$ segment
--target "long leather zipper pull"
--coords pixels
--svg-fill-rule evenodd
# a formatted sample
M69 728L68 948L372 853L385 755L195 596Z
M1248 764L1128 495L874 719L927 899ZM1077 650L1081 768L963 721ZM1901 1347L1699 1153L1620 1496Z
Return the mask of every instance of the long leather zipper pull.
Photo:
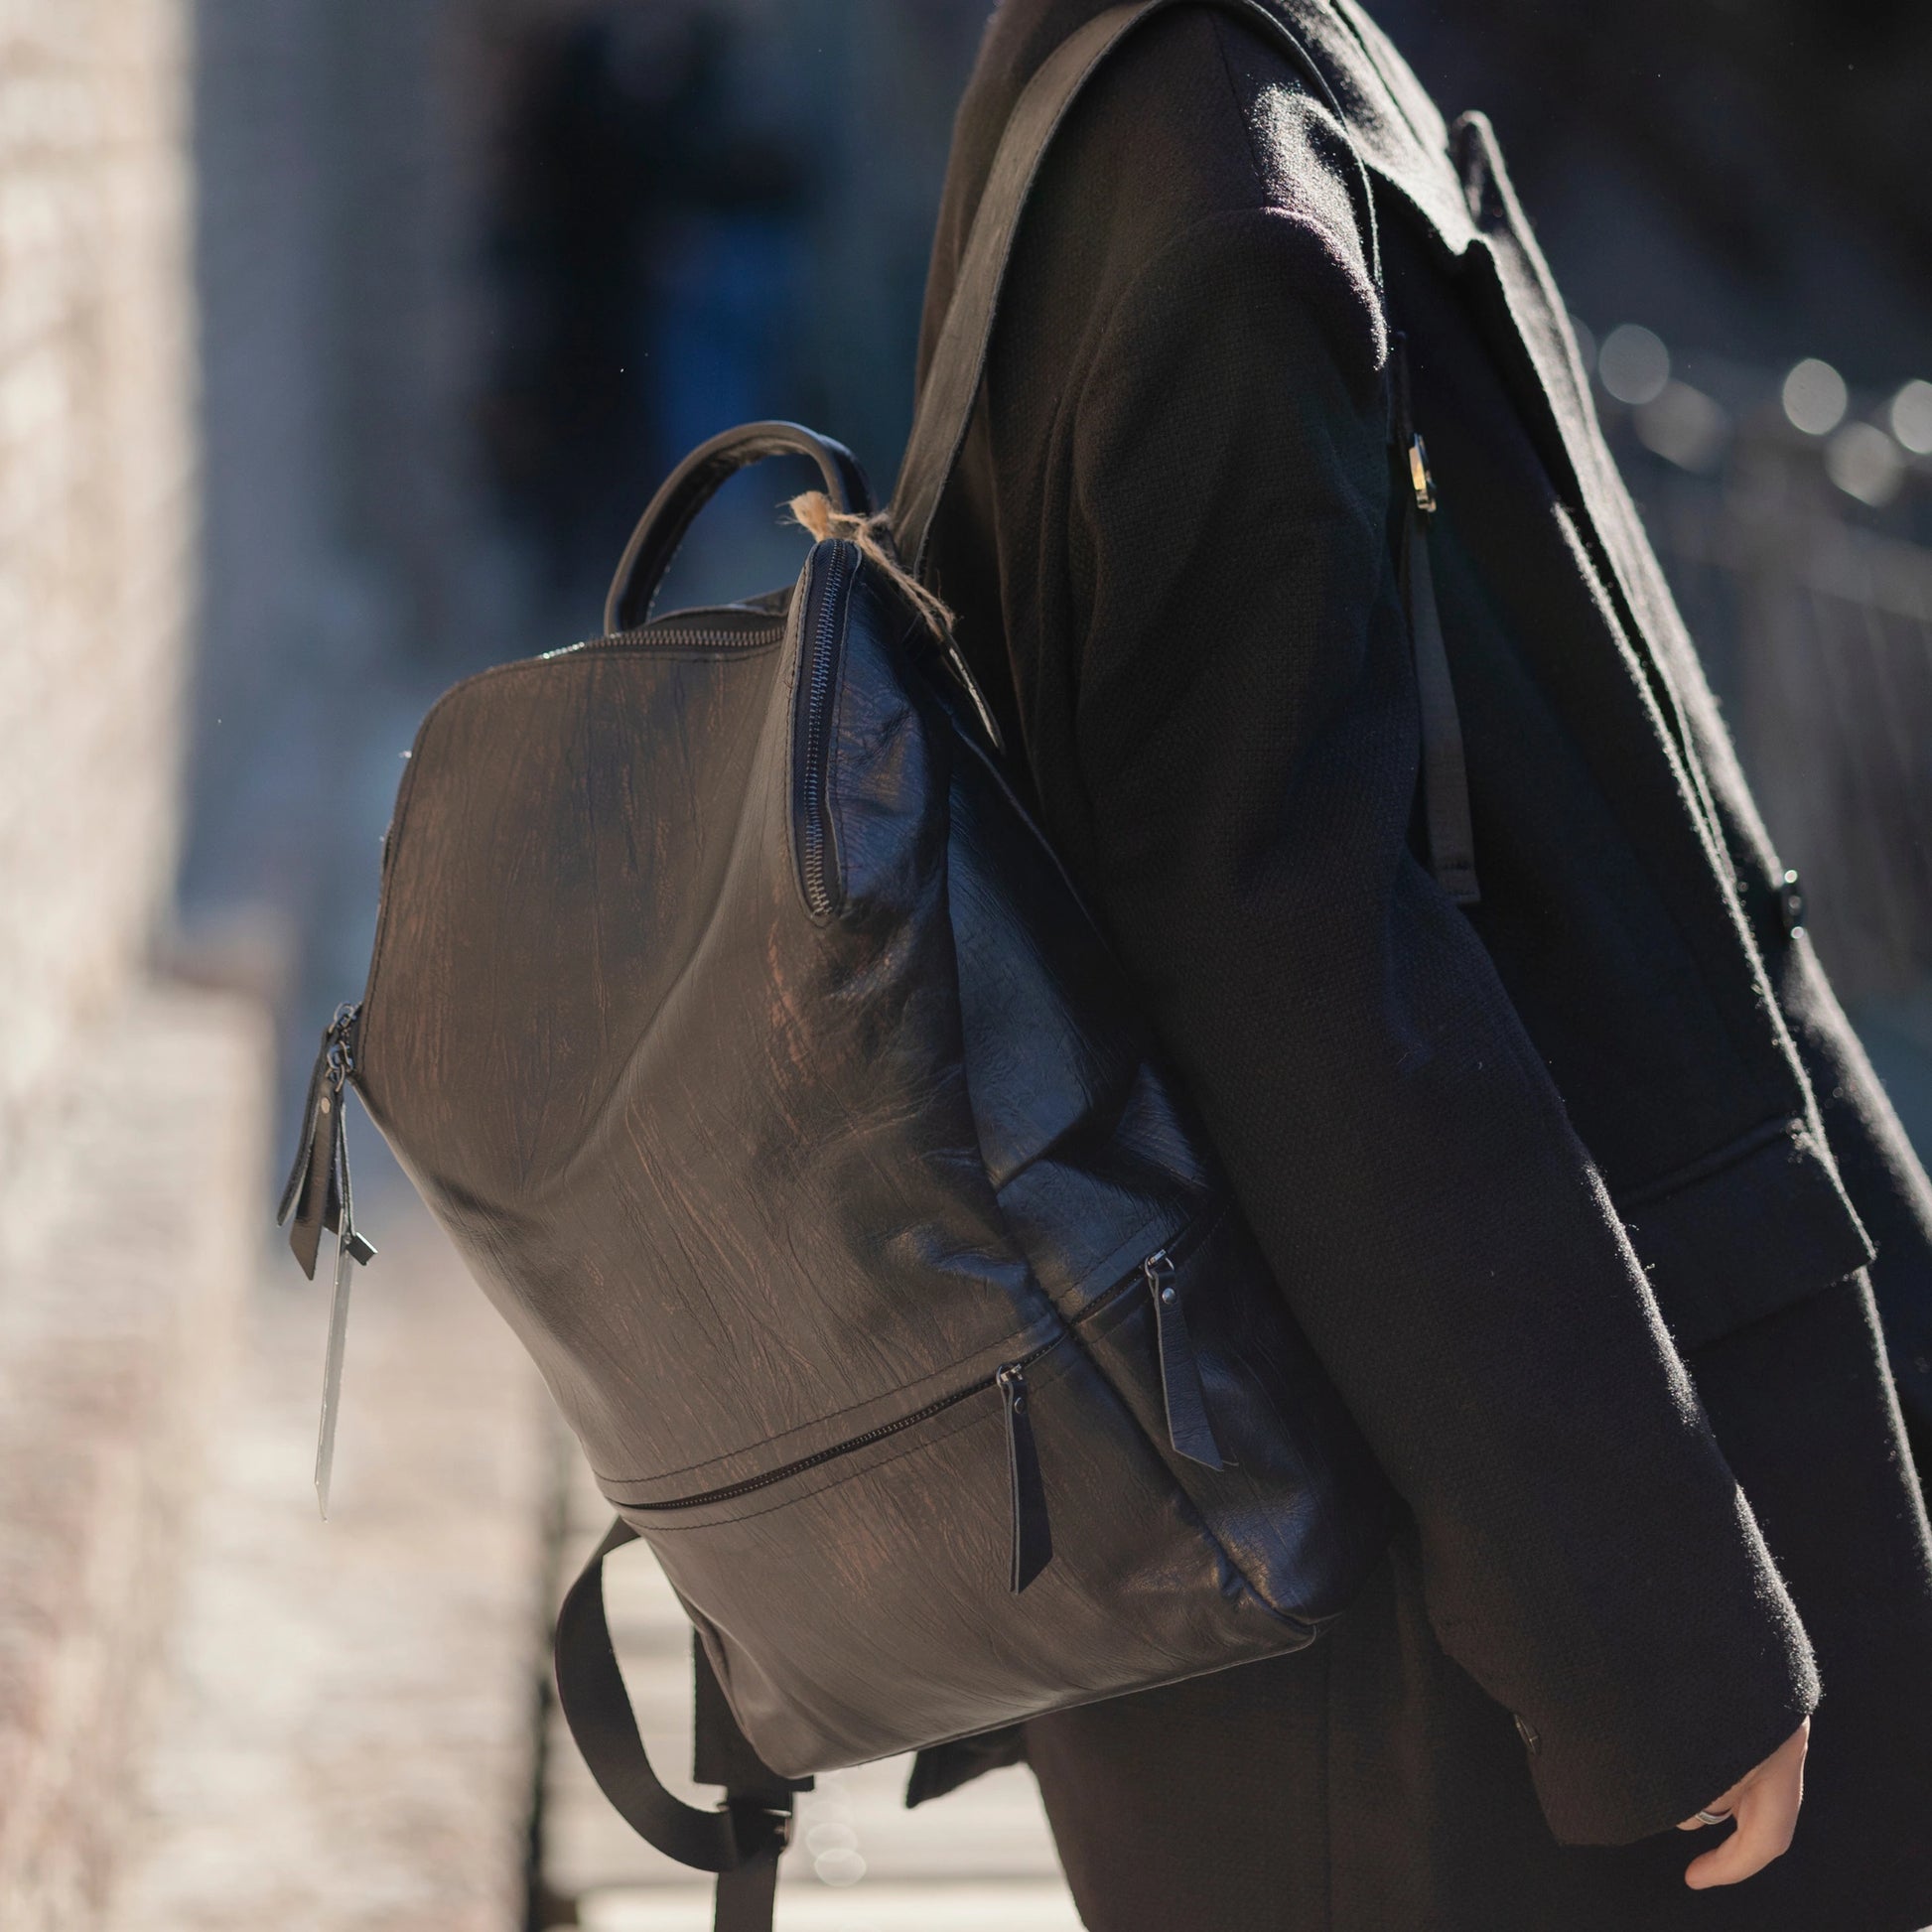
M1010 1588L1015 1594L1025 1590L1052 1559L1051 1528L1030 1411L1028 1387L1024 1371L1017 1363L1000 1368L995 1378L1004 1398L1012 1516L1012 1557Z
M278 1209L278 1220L293 1218L289 1243L306 1275L313 1279L324 1230L337 1235L333 1289L314 1480L320 1513L328 1515L350 1289L351 1265L365 1266L377 1251L355 1226L345 1127L347 1085L354 1069L353 1044L360 1008L341 1007L326 1034L310 1084L301 1143Z
M328 1518L352 1274L350 1264L364 1267L377 1251L354 1226L352 1192L349 1181L345 1127L345 1095L339 1090L334 1111L334 1135L336 1150L338 1236L314 1478L320 1516Z
M1218 1471L1226 1466L1209 1421L1197 1360L1189 1337L1173 1260L1164 1249L1147 1258L1142 1265L1154 1310L1165 1407L1171 1444L1177 1454Z

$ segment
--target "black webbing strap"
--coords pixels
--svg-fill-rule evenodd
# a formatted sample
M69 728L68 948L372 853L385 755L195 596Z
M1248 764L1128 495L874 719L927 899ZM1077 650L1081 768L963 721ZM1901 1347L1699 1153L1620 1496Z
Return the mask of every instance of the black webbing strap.
M1418 694L1422 748L1421 790L1430 861L1435 878L1453 902L1463 905L1479 902L1465 753L1435 589L1429 535L1437 498L1424 444L1414 425L1407 340L1399 331L1391 337L1390 373L1391 415L1390 438L1395 486L1404 505L1399 572L1410 632Z
M778 1858L790 1836L794 1785L767 1769L739 1729L701 1645L695 1645L697 1727L694 1766L697 1781L725 1785L723 1807L708 1812L682 1802L661 1783L644 1750L610 1635L602 1588L603 1564L611 1552L635 1539L636 1533L620 1518L598 1547L565 1597L556 1625L554 1657L559 1703L584 1761L616 1811L646 1841L677 1862L718 1874L715 1932L770 1932Z
M1288 56L1332 115L1358 176L1365 246L1377 297L1385 297L1371 178L1326 76L1290 26L1259 0L1129 0L1094 17L1057 47L1023 89L1000 142L961 258L957 280L920 395L895 492L892 519L898 555L914 576L922 574L934 516L964 445L990 348L1002 287L1026 207L1045 153L1071 105L1113 49L1145 22L1176 5L1211 5L1241 21ZM1463 747L1428 558L1426 531L1430 504L1416 502L1405 519L1400 568L1409 612L1420 699L1424 806L1435 876L1455 903L1473 903L1477 897ZM1392 353L1390 375L1396 410L1407 417L1406 375ZM1414 441L1411 430L1398 457L1405 474Z
M692 1643L695 1702L694 1776L697 1783L723 1786L729 1811L746 1814L747 1830L769 1829L769 1820L780 1820L777 1850L718 1876L713 1932L770 1932L778 1867L777 1853L789 1839L794 1790L801 1788L771 1772L745 1737L736 1721L700 1636L694 1629Z
M1423 749L1422 792L1430 860L1435 878L1453 902L1463 906L1480 901L1480 892L1473 860L1473 836L1465 755L1433 579L1426 515L1411 508L1403 567L1419 700Z

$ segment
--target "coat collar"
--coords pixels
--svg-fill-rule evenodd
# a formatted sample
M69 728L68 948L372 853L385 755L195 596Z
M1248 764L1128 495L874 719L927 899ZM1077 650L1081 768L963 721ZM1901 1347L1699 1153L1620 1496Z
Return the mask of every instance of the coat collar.
M1450 128L1396 50L1354 0L1264 0L1302 39L1326 71L1349 124L1348 132L1375 180L1414 208L1439 255L1460 263L1493 293L1517 342L1504 354L1521 405L1539 429L1539 443L1568 468L1562 485L1601 525L1614 528L1618 519L1604 515L1609 461L1594 428L1593 405L1561 299L1507 175L1490 124L1481 113L1465 113ZM1630 559L1614 558L1619 577L1626 574Z
M1264 0L1292 28L1325 68L1351 124L1349 130L1371 172L1422 214L1432 236L1448 254L1460 256L1476 236L1469 208L1451 157L1449 134L1442 114L1388 39L1353 0Z

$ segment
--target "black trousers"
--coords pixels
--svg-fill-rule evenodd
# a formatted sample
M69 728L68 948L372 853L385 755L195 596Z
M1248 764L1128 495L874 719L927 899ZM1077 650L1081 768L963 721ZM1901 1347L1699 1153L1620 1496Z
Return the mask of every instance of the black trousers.
M1797 1841L1784 1859L1738 1887L1692 1893L1682 1869L1711 1839L1672 1832L1620 1850L1560 1848L1541 1820L1512 1719L1439 1649L1420 1598L1413 1548L1401 1539L1343 1623L1308 1652L1035 1722L1026 1742L1075 1898L1090 1932L1912 1932L1932 1925L1932 1551L1866 1286L1862 1276L1700 1350L1690 1363L1703 1401L1809 1629L1824 1679Z

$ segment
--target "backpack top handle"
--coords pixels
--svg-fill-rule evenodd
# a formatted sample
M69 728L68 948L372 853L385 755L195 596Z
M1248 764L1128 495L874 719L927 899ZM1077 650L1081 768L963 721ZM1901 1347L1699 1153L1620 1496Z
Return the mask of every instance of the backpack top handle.
M1001 289L1021 218L1041 162L1067 111L1091 75L1120 41L1151 18L1180 4L1209 4L1245 23L1289 56L1333 117L1359 176L1364 238L1377 297L1384 289L1370 176L1331 86L1299 36L1261 0L1129 0L1096 16L1062 42L1034 74L1015 105L988 176L962 257L958 278L920 395L895 492L892 520L900 559L913 578L921 577L932 520L965 440L987 359Z
M804 456L815 462L834 509L842 513L871 514L875 506L869 483L857 459L841 444L800 425L782 421L762 421L728 430L698 446L670 474L645 508L620 560L606 602L603 624L607 635L648 621L660 584L692 522L727 480L741 469L776 455Z

